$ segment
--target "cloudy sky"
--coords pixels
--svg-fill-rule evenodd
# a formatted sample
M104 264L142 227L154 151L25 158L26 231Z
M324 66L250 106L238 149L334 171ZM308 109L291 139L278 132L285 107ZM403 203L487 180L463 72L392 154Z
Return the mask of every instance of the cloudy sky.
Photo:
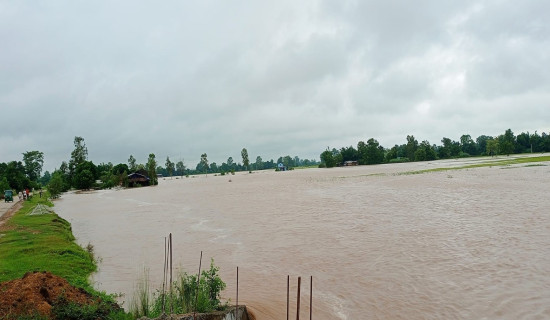
M525 131L550 132L550 4L547 0L505 1L395 1L391 0L335 1L18 1L0 1L0 162L22 159L23 151L39 150L45 153L45 169L51 170L70 157L75 136L84 137L92 162L126 163L130 153L142 164L152 152L163 166L167 156L194 168L204 151L211 162L224 163L230 155L240 161L240 149L246 147L252 160L259 154L265 161L285 154L316 160L327 146L341 148L374 138L386 147L404 143L407 134L438 144L444 136L457 141L461 135L498 135L510 127L516 134Z

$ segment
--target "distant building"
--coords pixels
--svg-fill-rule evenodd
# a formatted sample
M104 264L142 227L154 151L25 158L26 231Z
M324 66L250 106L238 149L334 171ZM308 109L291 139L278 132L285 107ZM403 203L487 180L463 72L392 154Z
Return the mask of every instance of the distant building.
M135 172L128 175L128 183L129 187L135 187L139 185L144 186L149 186L150 184L150 178L145 175L140 173Z
M287 171L287 167L283 165L285 164L281 163L278 163L277 167L279 171Z
M358 165L358 161L345 161L343 165L346 166L356 166Z

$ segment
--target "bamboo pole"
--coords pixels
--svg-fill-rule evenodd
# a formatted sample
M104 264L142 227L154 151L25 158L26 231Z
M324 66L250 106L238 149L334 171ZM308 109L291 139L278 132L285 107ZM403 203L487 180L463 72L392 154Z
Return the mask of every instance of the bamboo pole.
M300 312L300 295L301 281L301 277L298 277L298 281L297 296L297 307L296 320L299 320Z
M202 256L203 252L201 251L199 266L199 270L197 278L197 288L196 295L195 306L193 314L193 319L195 320L196 318L196 313L198 298L199 289L200 281L200 276L202 260Z
M286 309L287 313L287 318L285 319L289 320L289 275L287 275L287 311Z
M310 278L310 320L312 320L312 293L313 283L313 279L311 275Z

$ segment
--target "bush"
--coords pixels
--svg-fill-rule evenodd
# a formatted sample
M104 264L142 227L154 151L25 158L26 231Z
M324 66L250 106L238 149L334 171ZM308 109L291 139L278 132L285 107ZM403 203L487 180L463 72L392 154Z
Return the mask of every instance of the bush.
M199 286L197 291L197 275L190 275L184 272L179 274L176 281L173 282L171 287L166 288L165 292L158 290L154 293L151 301L149 300L148 287L144 284L148 282L147 274L144 276L147 278L138 284L137 301L134 301L131 306L131 313L137 318L142 316L157 317L163 313L163 306L167 314L171 309L174 314L181 314L195 311L202 313L225 309L227 304L221 304L221 292L225 289L226 285L219 276L219 267L214 266L214 261L212 258L209 270L202 270ZM195 300L196 302L196 311L195 309Z

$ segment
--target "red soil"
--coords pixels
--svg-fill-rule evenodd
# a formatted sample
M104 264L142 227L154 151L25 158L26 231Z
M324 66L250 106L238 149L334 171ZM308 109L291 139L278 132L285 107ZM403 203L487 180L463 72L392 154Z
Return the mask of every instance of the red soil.
M73 302L79 304L89 304L94 302L93 298L87 293L83 289L79 289L72 286L64 279L47 272L29 272L20 279L13 280L8 282L0 283L0 320L8 316L31 315L37 313L51 318L51 311L52 305L59 296L63 296L68 302Z

